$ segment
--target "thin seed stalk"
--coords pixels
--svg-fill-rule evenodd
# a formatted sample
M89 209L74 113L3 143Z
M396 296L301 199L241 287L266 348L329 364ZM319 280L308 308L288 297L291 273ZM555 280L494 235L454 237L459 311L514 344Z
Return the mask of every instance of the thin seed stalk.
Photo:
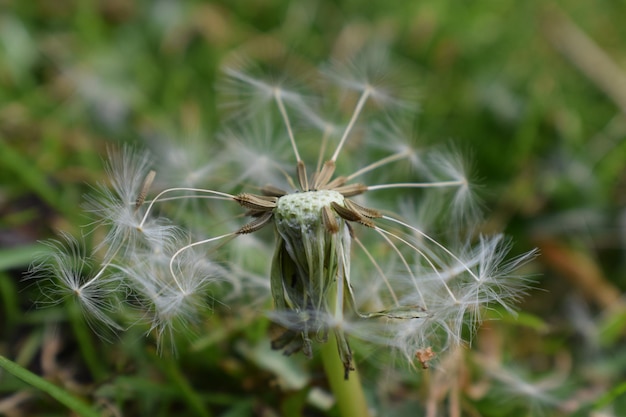
M350 371L348 380L344 378L344 365L337 350L337 340L333 331L329 331L328 341L321 345L321 356L324 368L331 390L335 397L339 411L340 417L369 417L371 416L360 379L358 369L354 365L354 370ZM328 295L332 300L335 296L336 290L336 284L329 291Z

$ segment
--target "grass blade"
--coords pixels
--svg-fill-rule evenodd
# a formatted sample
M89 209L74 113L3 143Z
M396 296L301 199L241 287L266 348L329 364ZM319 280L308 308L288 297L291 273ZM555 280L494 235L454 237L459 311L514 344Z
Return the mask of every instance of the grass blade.
M80 399L74 396L56 385L33 373L1 355L0 356L0 366L13 375L18 378L37 389L46 393L67 407L71 409L79 415L83 417L99 417L99 413L94 410L87 404Z

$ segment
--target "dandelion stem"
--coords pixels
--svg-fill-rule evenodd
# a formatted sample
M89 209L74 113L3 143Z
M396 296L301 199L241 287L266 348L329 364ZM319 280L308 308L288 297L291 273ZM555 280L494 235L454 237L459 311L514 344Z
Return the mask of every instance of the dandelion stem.
M356 365L350 373L349 379L344 379L344 365L338 352L337 345L337 340L334 332L330 330L328 340L321 347L321 356L324 368L331 390L335 397L340 417L369 417L370 414ZM335 287L330 287L327 296L331 299L337 295ZM336 312L329 312L333 314Z
M368 87L363 92L356 106L352 116L346 129L331 159L334 163L336 161L343 146L357 119L361 112L363 107L369 96L372 90Z
M343 376L343 364L337 351L336 343L336 337L333 332L330 332L328 341L321 346L321 356L330 387L335 397L340 417L369 417L370 413L367 404L357 369L351 371L349 379L345 380Z

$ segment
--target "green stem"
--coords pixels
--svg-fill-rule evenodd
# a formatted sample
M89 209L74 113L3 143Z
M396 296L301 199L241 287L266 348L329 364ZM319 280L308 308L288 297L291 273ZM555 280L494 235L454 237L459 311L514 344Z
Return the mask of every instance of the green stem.
M337 349L336 338L333 332L331 331L327 342L322 345L321 350L321 355L324 368L330 387L335 397L339 411L340 416L345 417L369 417L370 413L367 404L356 366L354 371L350 372L348 380L344 379L344 365L341 360Z
M349 372L349 378L345 380L345 366L339 354L336 335L331 328L327 342L321 345L321 355L324 368L331 390L335 397L339 411L340 417L369 417L370 414L364 392L356 366L354 366L354 370ZM327 290L327 296L329 300L334 300L337 295L337 284L336 282ZM332 314L338 305L331 302L329 306Z
M64 405L71 409L77 414L83 417L98 417L100 414L93 410L90 406L80 399L72 395L58 386L31 372L12 361L0 355L0 366L10 373L32 386L48 394Z

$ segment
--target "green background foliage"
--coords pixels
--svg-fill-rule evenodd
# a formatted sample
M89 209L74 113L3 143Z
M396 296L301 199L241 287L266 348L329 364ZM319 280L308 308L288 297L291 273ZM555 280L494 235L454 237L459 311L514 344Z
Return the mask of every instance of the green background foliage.
M124 415L336 415L310 399L326 387L318 363L295 358L273 362L274 356L262 349L267 322L261 317L209 317L203 327L212 333L196 334L175 357L158 357L140 332L125 334L110 344L100 340L70 307L33 308L38 289L21 278L40 246L37 242L54 236L60 230L76 234L86 221L79 204L90 185L106 181L101 162L108 145L164 137L197 136L212 142L220 120L215 86L224 62L238 53L253 59L286 53L311 68L326 60L350 58L351 50L374 40L385 45L419 91L420 110L412 126L418 144L451 143L470 154L488 212L483 230L512 234L517 254L538 246L543 253L529 268L537 279L518 316L488 323L464 355L468 375L483 375L481 356L494 355L536 387L553 392L559 404L537 404L546 415L583 415L602 411L614 416L626 414L626 352L620 348L626 340L626 309L621 295L626 287L626 54L626 3L619 1L395 1L222 1L0 1L0 173L0 353L86 401L108 416L121 409ZM457 383L464 410L473 415L532 415L527 402L502 400L521 395L521 383L503 393L496 384L470 377ZM0 371L0 411L12 415L69 415L64 406L11 375ZM422 374L415 384L396 388L396 414L418 415L429 394ZM288 379L291 390L278 390L276 381ZM362 375L374 382L378 371L365 369ZM305 383L297 379L309 367Z

